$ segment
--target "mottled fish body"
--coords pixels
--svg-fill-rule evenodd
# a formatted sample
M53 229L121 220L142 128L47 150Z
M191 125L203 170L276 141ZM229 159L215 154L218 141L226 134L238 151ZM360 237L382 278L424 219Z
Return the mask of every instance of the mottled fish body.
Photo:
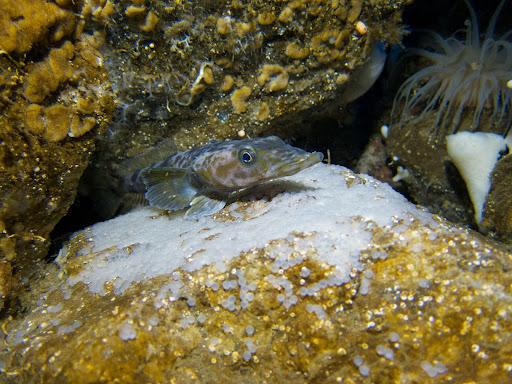
M136 171L126 180L126 189L131 192L143 193L150 206L172 211L188 208L186 216L192 218L210 215L222 209L228 199L233 197L236 193L267 181L291 175L322 161L323 155L318 152L311 153L287 144L278 137L271 136L261 138L214 142L187 151L174 154L165 159L150 166Z

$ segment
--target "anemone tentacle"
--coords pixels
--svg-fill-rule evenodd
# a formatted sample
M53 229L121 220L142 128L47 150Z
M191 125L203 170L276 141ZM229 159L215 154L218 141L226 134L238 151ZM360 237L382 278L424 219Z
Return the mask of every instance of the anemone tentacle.
M402 125L406 122L421 120L430 112L436 111L435 123L432 129L432 136L445 135L460 129L464 112L472 110L471 130L487 130L481 126L483 115L490 126L486 128L505 135L509 132L512 121L512 91L510 84L512 77L512 30L506 32L499 37L495 37L496 23L506 1L501 0L490 20L484 34L480 34L477 16L469 0L464 0L469 10L469 19L465 24L465 28L445 38L433 31L425 31L429 38L428 43L422 48L409 49L409 53L423 58L432 63L406 79L397 92L392 109L392 123ZM465 36L459 36L462 30Z

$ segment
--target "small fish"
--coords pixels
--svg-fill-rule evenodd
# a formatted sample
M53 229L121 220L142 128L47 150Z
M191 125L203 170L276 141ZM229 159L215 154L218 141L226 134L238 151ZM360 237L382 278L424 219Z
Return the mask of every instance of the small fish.
M185 152L178 152L161 161L136 171L124 181L126 190L137 193L143 193L150 206L156 207L164 210L175 211L188 208L185 214L186 218L195 218L214 214L223 208L229 200L242 191L267 181L294 174L323 160L323 155L318 152L310 153L287 144L275 135L269 137L218 142L213 142Z

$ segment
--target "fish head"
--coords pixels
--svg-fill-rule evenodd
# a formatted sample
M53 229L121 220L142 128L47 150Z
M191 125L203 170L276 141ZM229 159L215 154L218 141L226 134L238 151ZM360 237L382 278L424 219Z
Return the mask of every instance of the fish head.
M221 191L234 191L250 187L266 181L292 175L323 160L323 155L318 152L311 153L287 144L278 137L271 136L269 137L229 141L210 152L205 152L202 159L193 165L193 170L200 180L211 189Z

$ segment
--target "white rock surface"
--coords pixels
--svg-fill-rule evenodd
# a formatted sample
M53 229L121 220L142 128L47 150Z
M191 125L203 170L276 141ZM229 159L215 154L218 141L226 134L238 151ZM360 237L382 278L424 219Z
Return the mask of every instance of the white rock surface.
M347 169L339 166L319 164L300 173L259 189L275 192L270 200L256 192L249 202L236 202L226 207L220 216L202 218L197 221L185 220L181 214L168 217L151 208L143 208L93 226L84 231L90 245L81 251L83 256L93 251L95 255L81 270L77 275L70 277L69 283L85 282L92 292L102 293L105 282L113 281L116 292L121 293L132 283L165 274L176 274L175 283L164 288L177 295L182 287L177 269L192 271L213 263L221 272L228 261L251 249L265 246L270 240L287 239L291 242L306 242L299 248L307 251L292 261L283 256L288 252L276 252L274 264L275 269L284 268L312 255L331 265L336 267L336 275L317 284L319 289L328 285L339 285L347 281L350 270L358 265L360 252L369 246L372 225L389 226L403 218L405 225L415 219L427 224L436 225L429 214L417 208L388 186L375 180L368 176L356 175ZM293 304L294 298L286 296L286 286L283 286L283 303ZM298 237L296 233L307 233L311 235L306 238ZM69 253L65 247L61 252L61 256ZM315 293L304 290L303 296ZM240 287L250 293L250 287Z
M507 150L507 139L500 135L486 132L459 132L446 137L447 147L448 154L459 171L466 184L470 198L474 207L476 224L480 224L483 217L484 206L491 187L491 175L499 158L500 152Z

